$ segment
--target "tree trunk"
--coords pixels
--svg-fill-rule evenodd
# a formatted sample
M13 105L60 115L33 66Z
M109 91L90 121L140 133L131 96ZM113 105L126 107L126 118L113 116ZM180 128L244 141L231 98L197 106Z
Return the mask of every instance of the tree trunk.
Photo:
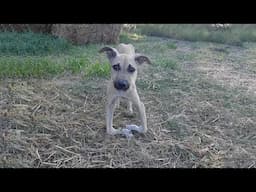
M119 35L121 31L122 25L120 24L54 24L52 27L52 34L56 36L64 38L70 41L75 44L100 43L118 43L119 41Z

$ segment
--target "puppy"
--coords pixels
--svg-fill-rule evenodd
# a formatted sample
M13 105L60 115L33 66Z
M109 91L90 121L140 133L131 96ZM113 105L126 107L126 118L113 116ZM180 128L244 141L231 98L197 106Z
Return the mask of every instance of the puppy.
M107 133L111 135L122 134L128 137L132 137L132 130L142 133L147 133L147 122L144 104L141 101L137 92L136 86L137 72L137 68L144 63L152 64L151 63L150 59L146 56L136 53L133 45L129 44L119 44L117 49L110 47L104 47L99 51L100 53L105 52L110 63L111 67L111 79L109 82L107 90L106 120ZM133 113L132 107L133 103L137 107L140 115L141 122L141 126L133 125L126 125L126 128L121 129L117 129L113 128L113 114L116 102L119 102L119 97L123 97L128 99L128 109L129 113Z

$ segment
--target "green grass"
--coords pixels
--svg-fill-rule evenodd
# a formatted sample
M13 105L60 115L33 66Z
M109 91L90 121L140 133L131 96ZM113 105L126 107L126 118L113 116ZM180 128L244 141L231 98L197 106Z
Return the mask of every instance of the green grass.
M177 49L177 45L175 43L171 42L169 42L168 44L167 42L167 47L170 49Z
M85 70L85 75L88 77L105 77L109 75L110 73L110 69L111 71L110 65L107 63L93 63L95 64L88 65L88 66Z
M61 59L56 57L30 57L32 56L26 57L17 56L15 57L1 57L0 60L0 76L1 78L6 77L12 78L14 77L18 78L23 77L27 78L32 77L51 77L58 74L65 72L77 73L82 71L84 69L89 65L89 61L84 58L69 58L71 57Z
M76 74L80 73L86 77L108 77L110 73L110 67L105 54L99 54L98 51L104 45L96 44L92 44L81 46L75 46L61 38L56 38L52 36L43 34L37 34L30 32L23 33L9 32L0 32L0 53L2 56L0 59L0 78L10 77L11 78L27 78L34 77L32 78L52 77L66 72ZM148 38L144 35L139 35L135 33L131 33L123 32L120 36L120 43L131 43L142 53L148 55L152 55L152 49L155 49L161 52L164 56L158 55L153 56L154 63L161 68L169 68L174 70L178 67L176 60L166 56L171 52L176 51L177 45L172 41L165 41L160 39ZM108 45L112 47L117 45ZM149 40L151 44L147 43Z
M105 54L99 54L98 51L104 45L92 44L81 46L74 46L62 39L52 37L48 35L30 33L18 33L2 32L0 35L1 44L0 45L0 49L2 56L0 59L0 78L10 77L11 78L18 78L22 77L26 78L35 77L33 78L52 77L67 72L76 74L80 73L87 77L107 77L110 73L110 67ZM152 48L161 51L164 55L167 50L175 50L177 47L175 43L171 41L153 41L150 46L146 42L146 37L134 34L126 33L121 33L121 42L128 43L133 43L137 49L138 48L141 53L149 54L152 52ZM177 69L177 64L175 60L168 58L170 57L163 56L155 60L155 64L161 67L173 69ZM113 47L117 45L109 45Z
M177 60L176 62L175 60L165 57L161 57L163 58L158 58L158 61L157 59L156 64L164 68L172 69L174 70L178 68Z
M65 67L66 72L67 71L71 71L73 73L78 73L89 65L90 61L85 57L68 57L64 63Z
M55 76L56 75L61 74L65 72L69 72L74 74L81 73L86 77L107 77L110 73L110 66L107 62L101 63L94 63L90 62L87 58L83 57L78 58L70 56L65 58L51 57L17 57L0 57L0 77L2 78L6 77L13 78L18 78L22 77L27 78L31 77L38 78L46 77L46 78Z
M25 56L38 55L43 56L41 55L57 54L65 52L63 51L68 51L72 46L71 44L64 39L60 38L57 38L49 35L41 34L37 34L30 32L23 33L11 32L1 32L0 35L0 55L20 55Z
M16 77L38 77L47 76L60 73L64 71L64 67L57 64L52 60L48 58L43 58L23 57L1 57L0 60L0 77L11 77L9 78Z
M249 41L254 42L256 41L256 25L250 24L252 25L246 24L233 24L229 30L215 30L211 28L209 24L141 24L137 26L136 32L143 35L146 35L162 37L166 37L183 40L194 41L207 41L241 46L245 42Z
M56 38L48 35L31 33L31 32L24 33L8 32L0 32L0 39L0 78L10 77L11 78L26 78L35 77L33 78L52 77L67 72L75 74L80 73L85 75L85 77L96 76L102 77L107 76L110 72L109 64L107 64L107 59L104 54L99 54L98 51L103 45L93 45L75 46L60 38Z

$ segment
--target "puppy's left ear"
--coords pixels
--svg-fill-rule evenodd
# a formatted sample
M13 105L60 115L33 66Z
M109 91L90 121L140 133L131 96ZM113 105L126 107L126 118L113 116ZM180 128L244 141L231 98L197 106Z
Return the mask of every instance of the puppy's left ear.
M115 48L109 47L104 47L98 51L100 52L98 53L106 52L108 59L111 60L115 58L119 53L118 52Z
M145 62L149 64L152 64L149 58L146 56L140 54L136 54L135 57L135 59L136 63L141 64L143 64Z

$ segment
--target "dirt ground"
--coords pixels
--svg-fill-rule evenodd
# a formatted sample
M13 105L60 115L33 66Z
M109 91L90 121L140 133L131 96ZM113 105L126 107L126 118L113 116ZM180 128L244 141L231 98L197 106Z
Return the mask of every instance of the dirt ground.
M6 79L1 81L0 86L0 167L84 167L134 168L141 167L172 168L183 167L187 168L208 167L255 167L256 155L255 145L256 141L256 67L255 44L248 43L243 47L236 47L218 44L195 42L174 41L178 49L167 51L166 55L177 58L179 68L175 70L165 69L155 64L146 68L140 76L137 83L139 94L146 107L149 131L144 135L136 134L130 141L121 136L107 136L105 127L106 78L94 78L89 80L79 76L66 75L52 79L32 79L28 80ZM134 116L128 116L125 111L126 107L122 105L115 113L114 122L115 127L123 127L127 124L140 124L136 108Z

